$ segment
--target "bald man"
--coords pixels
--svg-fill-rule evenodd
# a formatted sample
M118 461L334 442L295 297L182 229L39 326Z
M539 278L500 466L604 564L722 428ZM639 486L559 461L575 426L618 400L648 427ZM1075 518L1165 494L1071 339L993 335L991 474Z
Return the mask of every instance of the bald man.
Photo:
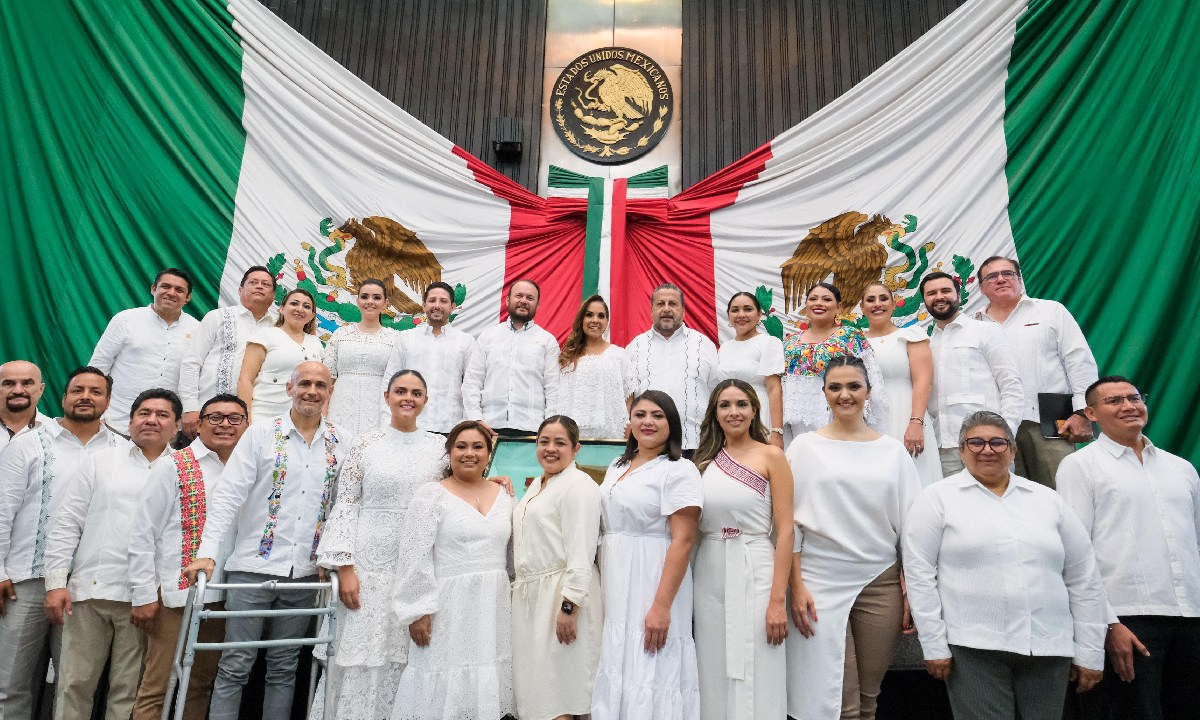
M352 444L350 434L326 422L321 414L330 397L333 383L328 367L312 360L297 366L285 388L293 401L289 413L273 418L257 419L237 444L207 505L207 517L196 559L186 570L192 583L201 569L212 578L216 559L229 550L224 567L228 583L257 583L280 581L277 589L230 590L224 602L227 610L266 610L310 608L314 606L316 591L287 589L288 583L317 581L316 551L336 481ZM226 649L220 659L210 705L210 720L237 720L243 690L258 652L254 649ZM300 647L268 648L263 720L289 720ZM274 617L266 626L268 639L302 638L307 633L310 617ZM265 624L258 618L229 618L226 623L226 642L261 640Z
M0 430L0 451L4 448L13 438L50 420L36 409L45 389L40 368L32 362L21 360L13 360L0 365Z

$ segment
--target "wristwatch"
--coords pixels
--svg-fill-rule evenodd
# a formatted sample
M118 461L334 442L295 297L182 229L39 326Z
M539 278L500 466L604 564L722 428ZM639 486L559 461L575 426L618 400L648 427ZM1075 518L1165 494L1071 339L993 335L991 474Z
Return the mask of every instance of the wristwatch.
M561 604L560 608L563 614L570 615L573 613L575 606L572 602L565 600Z
M770 433L772 433L782 435L784 434L784 429L779 427L774 427L770 429Z

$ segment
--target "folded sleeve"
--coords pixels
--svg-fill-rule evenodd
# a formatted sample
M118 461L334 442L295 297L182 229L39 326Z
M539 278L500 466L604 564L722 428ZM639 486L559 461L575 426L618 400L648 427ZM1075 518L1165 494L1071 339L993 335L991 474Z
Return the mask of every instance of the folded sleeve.
M682 459L677 461L665 461L666 468L663 472L660 501L661 515L667 516L687 507L703 508L703 494L701 476L695 465L690 460Z
M785 364L782 340L770 335L766 335L760 355L757 374L764 377L775 375L782 375L785 369Z
M435 613L439 608L439 588L434 566L434 546L444 513L443 496L445 492L438 483L429 483L416 490L406 515L397 563L396 581L393 592L393 611L398 627L404 628L424 616Z

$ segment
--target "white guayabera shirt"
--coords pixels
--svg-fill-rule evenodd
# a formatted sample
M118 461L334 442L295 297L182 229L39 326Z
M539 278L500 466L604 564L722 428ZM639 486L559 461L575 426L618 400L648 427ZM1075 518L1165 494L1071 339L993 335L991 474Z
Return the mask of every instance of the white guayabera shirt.
M197 412L207 400L220 393L237 394L237 384L248 339L258 331L274 326L277 316L274 308L270 309L257 321L250 310L240 304L235 306L219 308L206 314L194 332L181 362L179 381L179 395L185 412Z
M652 328L633 339L627 347L630 377L628 385L635 396L649 389L663 391L674 399L683 427L683 449L695 449L699 442L700 426L712 387L719 381L719 366L716 346L704 334L683 325L667 339Z
M471 357L462 387L465 419L481 419L494 429L509 428L535 432L549 409L557 406L558 365L559 347L554 336L533 322L526 323L520 330L515 329L509 320L484 331L478 339L478 350Z
M964 419L973 412L984 410L1000 413L1015 435L1023 414L1024 393L1019 369L1012 350L999 327L972 319L960 313L943 328L934 327L931 342L934 364L932 399L929 409L935 420L939 447L946 448L957 447L959 431Z
M418 417L418 429L442 433L447 432L464 419L463 386L470 359L478 350L478 344L472 336L447 324L437 336L432 331L432 327L426 324L401 332L389 358L383 377L382 392L386 393L389 379L401 369L417 370L427 383L428 403ZM383 424L390 424L390 414L385 414Z

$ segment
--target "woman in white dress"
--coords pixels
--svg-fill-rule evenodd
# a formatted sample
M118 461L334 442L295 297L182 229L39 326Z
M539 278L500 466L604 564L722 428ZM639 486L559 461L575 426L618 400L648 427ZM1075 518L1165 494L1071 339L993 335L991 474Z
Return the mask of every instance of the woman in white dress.
M793 479L783 451L767 442L767 431L760 419L760 404L752 387L742 380L728 379L715 386L702 424L700 440L694 459L702 473L704 509L700 519L701 538L695 561L695 632L700 682L700 720L781 720L786 714L786 651L783 644L789 630L785 601L793 549Z
M928 403L932 387L933 363L928 334L918 324L899 329L892 321L896 308L893 293L883 283L874 283L866 289L860 308L871 324L866 334L882 373L888 398L889 420L885 434L902 441L914 460L923 487L942 478L936 438L928 411Z
M783 400L781 378L785 366L782 341L758 329L764 312L754 293L740 292L732 296L727 307L728 319L736 334L733 340L723 343L718 352L719 375L722 379L733 378L746 382L753 388L761 405L761 421L769 432L769 443L783 449Z
M696 539L699 513L703 503L700 475L691 461L682 458L682 425L674 401L662 391L648 390L633 400L630 422L632 430L623 455L608 468L602 488L602 522L600 553L605 612L600 663L593 692L591 720L693 720L699 716L699 695L695 645L692 634L693 592L689 558Z
M462 421L450 431L445 445L449 455L449 474L439 482L429 483L416 490L404 520L393 606L399 628L407 627L412 642L395 697L391 720L495 720L515 711L511 641L511 609L507 554L514 501L498 484L483 477L492 451L490 430L478 421Z
M625 436L631 395L627 383L628 358L624 349L605 340L609 322L609 309L602 296L594 295L585 300L576 314L571 331L563 345L559 358L560 368L557 405L549 412L564 415L576 420L583 438L619 439Z
M343 325L333 333L325 349L324 362L329 368L335 383L329 406L328 417L336 426L350 430L357 436L379 428L381 412L386 412L379 399L379 391L392 349L399 340L399 331L381 325L381 312L387 305L386 291L381 280L369 279L360 283L356 302L361 314L360 322Z
M306 361L322 361L323 346L319 338L314 334L316 326L315 300L307 290L297 288L286 294L280 305L279 316L274 327L258 331L248 339L238 383L238 396L250 407L251 421L261 421L284 414L291 409L291 399L287 394L286 387L296 366Z
M787 449L795 484L795 517L797 539L791 577L792 619L799 631L788 636L788 715L806 720L873 719L880 687L900 629L913 631L900 584L899 548L908 508L921 490L915 467L902 443L869 427L862 416L872 389L862 361L850 355L830 360L825 372L823 392L834 417L828 425L798 437Z
M443 478L447 460L443 437L417 429L417 418L428 402L425 380L417 371L401 370L391 379L385 399L391 414L391 424L358 437L338 481L337 498L316 554L320 566L339 570L341 610L338 615L336 650L327 678L334 683L334 704L324 711L324 717L339 720L377 720L389 718L400 676L407 659L408 632L394 623L391 602L402 523L416 489Z
M803 433L825 426L829 422L831 415L823 394L823 374L829 362L836 357L853 356L863 359L872 385L877 392L865 411L868 425L884 433L889 419L883 378L866 338L858 328L842 324L839 318L841 297L840 291L831 283L817 283L806 295L805 312L809 321L801 332L788 337L784 344L785 369L782 381L783 395L785 442L789 448L791 440Z
M585 715L590 711L594 679L599 659L602 624L602 603L598 570L595 561L600 525L600 490L593 479L575 466L574 459L579 449L579 428L571 418L557 414L542 422L537 435L537 458L545 474L528 489L513 515L513 545L515 573L512 622L517 714L523 720L570 720L572 715Z

